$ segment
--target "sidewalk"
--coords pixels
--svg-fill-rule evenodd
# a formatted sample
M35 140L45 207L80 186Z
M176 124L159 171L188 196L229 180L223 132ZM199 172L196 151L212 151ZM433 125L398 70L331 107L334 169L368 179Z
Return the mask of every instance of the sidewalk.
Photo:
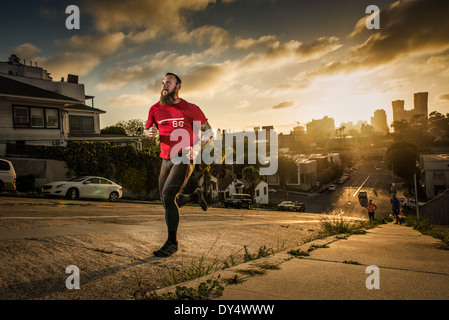
M301 251L306 251L312 245L323 245L327 243L327 247L313 250L308 257L294 258L286 252L279 253L273 256L249 262L214 274L214 278L226 279L236 274L247 280L242 283L226 285L222 296L215 300L371 300L375 299L398 300L430 299L435 300L449 300L449 250L439 249L440 241L403 225L397 225L390 223L367 231L365 235L353 235L346 239L327 238L315 241L301 247ZM268 270L265 275L246 276L238 270L260 268L256 266L266 262L279 265L280 270ZM211 276L180 284L196 287ZM376 284L375 275L378 274L379 289L367 289L367 283L371 285ZM159 294L173 289L166 288L158 291Z

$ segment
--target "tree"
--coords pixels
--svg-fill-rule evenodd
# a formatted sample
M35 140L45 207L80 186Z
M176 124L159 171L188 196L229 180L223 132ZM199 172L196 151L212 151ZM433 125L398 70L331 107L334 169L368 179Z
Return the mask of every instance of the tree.
M256 169L252 166L247 166L249 167L245 167L242 171L243 179L248 183L247 187L251 196L254 197L255 189L258 183L260 182L261 178L259 170Z
M113 126L109 126L102 129L101 130L101 134L119 135L123 136L127 136L126 130L123 127L115 125Z
M418 155L418 149L416 145L412 143L408 142L394 142L391 146L387 148L385 156L385 164L388 169L393 170L394 174L396 174L407 182L409 192L411 192L411 188L414 184L414 174L419 172L417 167Z
M292 159L288 157L284 156L279 156L278 161L278 174L280 178L280 184L285 191L286 187L286 183L289 177L293 175L297 175L297 166L296 162Z

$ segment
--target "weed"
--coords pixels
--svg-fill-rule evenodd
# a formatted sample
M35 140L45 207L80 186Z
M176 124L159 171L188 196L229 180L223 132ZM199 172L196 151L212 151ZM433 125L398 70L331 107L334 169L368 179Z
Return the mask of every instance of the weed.
M361 264L355 261L351 260L346 260L342 262L346 264L360 265L361 265Z
M262 275L266 274L266 270L254 269L256 268L249 268L251 269L246 269L238 270L237 272L244 274L253 276L254 275Z
M228 278L224 278L223 280L229 285L230 284L237 284L242 283L246 280L242 278L237 274L232 277Z
M248 248L245 244L244 249L245 253L243 258L244 262L247 262L261 258L266 257L270 255L272 255L276 252L271 248L267 248L266 246L260 246L257 254L253 254L249 253Z
M278 270L280 269L279 265L272 263L270 263L266 262L268 263L257 264L257 267L268 270Z
M301 250L302 249L298 249L294 250L293 249L287 252L287 253L296 257L300 257L309 256L309 253Z
M217 280L208 280L205 282L201 282L197 289L183 286L177 286L175 292L171 292L164 294L160 296L155 295L152 300L211 300L211 295L215 295L222 296L224 288Z

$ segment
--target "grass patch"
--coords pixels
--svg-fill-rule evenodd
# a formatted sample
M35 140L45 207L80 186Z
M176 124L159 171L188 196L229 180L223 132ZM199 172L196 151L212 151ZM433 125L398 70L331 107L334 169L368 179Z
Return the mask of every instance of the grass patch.
M296 257L303 257L311 255L308 252L304 251L301 250L301 249L297 249L295 250L291 250L287 252L289 254Z
M233 284L237 284L242 283L246 280L241 277L237 274L232 277L223 279L227 285Z
M361 264L355 261L351 260L346 260L342 262L346 264L360 265L361 265Z
M422 217L418 220L416 215L407 215L403 221L406 224L410 226L414 229L422 233L422 234L431 236L437 239L442 241L441 249L449 250L449 232L440 230L436 227L432 221L424 217Z
M279 270L280 268L280 266L276 264L272 263L268 263L267 261L267 263L257 264L256 266L263 269L268 270Z
M252 268L248 269L245 269L237 270L237 272L247 275L253 276L256 275L262 275L266 274L266 270L263 270Z

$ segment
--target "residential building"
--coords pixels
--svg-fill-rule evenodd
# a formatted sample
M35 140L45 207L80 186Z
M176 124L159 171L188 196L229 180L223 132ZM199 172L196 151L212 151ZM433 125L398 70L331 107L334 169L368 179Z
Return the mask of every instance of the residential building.
M66 82L62 77L61 81L53 81L48 71L31 63L27 65L22 63L20 58L12 54L6 62L0 62L0 156L17 156L27 152L28 146L42 145L51 146L66 146L69 141L109 141L114 144L132 144L138 148L141 143L134 137L107 137L100 134L100 115L106 112L94 107L94 96L85 94L85 88L83 84L78 83L78 76L69 74ZM91 102L91 106L86 105L87 100Z
M423 154L419 156L419 166L421 173L421 178L425 188L427 198L432 198L443 192L449 188L449 154Z

